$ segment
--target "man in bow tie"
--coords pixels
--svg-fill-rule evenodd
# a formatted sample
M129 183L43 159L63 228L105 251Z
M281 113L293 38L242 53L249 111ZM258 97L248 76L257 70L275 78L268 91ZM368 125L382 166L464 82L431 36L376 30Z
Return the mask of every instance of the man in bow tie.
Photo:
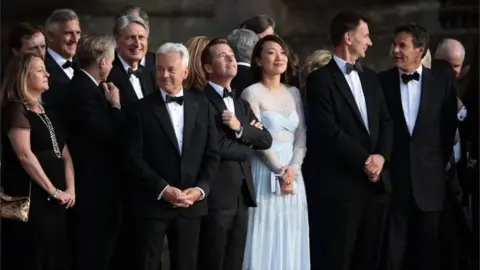
M204 95L183 89L182 85L188 74L189 53L184 45L175 43L165 43L157 51L156 56L157 70L156 74L159 90L143 99L129 112L128 147L128 165L131 169L131 175L135 177L129 187L130 196L128 206L132 208L132 215L134 232L134 264L131 269L154 270L160 269L165 234L169 239L171 270L196 270L201 217L207 214L208 209L206 200L217 171L219 159L218 138L214 117L215 112Z
M216 120L216 128L219 136L220 164L208 198L209 214L202 219L202 224L199 260L199 270L241 270L247 234L248 218L248 207L256 207L254 186L250 166L250 160L254 150L258 149L262 150L270 148L272 142L272 138L255 116L248 103L235 95L231 88L231 82L237 73L237 64L234 53L225 39L217 38L209 42L203 51L201 57L202 64L208 79L207 85L203 91L214 109Z
M352 268L370 270L377 270L391 187L387 168L392 142L392 124L376 74L371 70L361 65L359 59L365 57L367 48L373 44L370 38L367 19L355 13L346 12L336 15L330 24L330 35L335 49L333 59L325 66L311 73L306 82L307 101L312 113L312 120L307 131L307 153L303 168L310 214L312 269L344 270Z
M380 80L394 125L395 134L389 166L392 180L392 193L386 257L386 270L414 269L440 269L438 247L438 238L439 222L445 202L446 181L445 168L452 154L452 148L456 126L456 96L453 78L436 77L430 70L421 66L421 59L425 56L429 43L429 37L425 28L417 24L407 24L399 27L395 30L392 51L395 67L379 74Z
M70 82L74 75L77 64L74 58L79 40L81 36L81 30L77 14L73 10L67 9L59 9L54 11L46 21L45 26L45 31L47 43L47 51L45 55L45 63L47 71L50 75L49 80L49 90L44 93L41 98L41 102L48 108L54 110L57 115L64 120L63 117L67 111L66 104L67 94Z

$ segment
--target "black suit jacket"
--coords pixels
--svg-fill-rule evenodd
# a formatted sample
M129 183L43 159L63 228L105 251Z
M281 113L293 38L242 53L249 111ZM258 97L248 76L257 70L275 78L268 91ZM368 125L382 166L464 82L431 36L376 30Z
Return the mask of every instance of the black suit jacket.
M236 96L240 98L242 91L251 85L255 83L253 74L250 69L250 67L242 65L238 65L237 75L234 77L231 83L231 88L236 92Z
M105 97L102 85L98 86L83 71L79 70L75 74L71 82L67 97L67 125L69 134L67 142L72 156L75 172L77 201L75 211L88 212L97 212L105 214L117 210L119 203L120 172L119 167L120 157L125 154L120 152L120 146L119 135L125 121L124 116L120 110L111 106Z
M155 53L149 52L147 52L145 56L145 68L152 74L154 79L155 79L156 75L156 60Z
M192 187L200 187L207 197L210 192L210 187L217 171L219 160L218 136L214 120L214 111L204 95L184 90L184 124L182 153L180 153L174 130L167 108L160 91L153 94L141 100L129 113L128 143L128 165L136 177L132 179L129 199L132 199L128 205L134 207L133 211L137 216L151 218L164 218L173 217L180 214L187 216L194 217L205 215L208 211L206 200L199 201L188 208L175 208L167 201L157 199L162 190L168 185L176 187L182 190Z
M256 199L250 164L250 160L254 149L264 150L270 148L272 143L272 138L269 132L265 129L261 130L250 125L252 120L258 121L247 102L238 98L233 98L236 116L243 126L243 130L241 138L237 139L235 132L222 122L222 112L227 109L224 100L209 83L203 91L214 108L216 126L219 136L219 145L221 158L218 171L216 175L216 179L211 186L211 192L208 198L208 203L210 208L228 209L236 206L237 200L244 184L246 189L245 200L247 206L252 207L256 206Z
M392 199L397 202L407 202L412 195L418 207L424 211L438 211L443 209L446 188L445 183L445 167L451 156L452 152L457 120L456 115L456 95L454 85L452 80L435 76L431 70L423 68L421 79L421 98L419 110L413 134L409 133L406 123L402 106L400 86L400 76L397 68L393 68L379 74L383 90L394 125L394 141L389 169L391 173L393 189Z
M123 111L125 111L139 100L134 89L127 73L120 60L117 55L116 55L111 72L110 73L107 80L115 84L115 86L119 89L120 93L120 99ZM143 96L145 97L156 91L156 87L155 78L154 73L152 73L152 61L154 61L154 56L151 56L151 53L147 53L146 60L146 67L143 68L139 76L139 80L142 88Z
M306 86L307 98L311 115L311 119L307 136L307 154L305 168L307 175L306 179L309 190L319 199L348 200L360 200L367 199L374 194L391 191L391 185L388 170L388 161L390 157L392 142L392 121L388 113L382 91L376 74L368 68L358 73L362 86L366 103L369 128L369 133L362 120L356 101L342 72L333 58L327 65L313 72L308 76ZM371 182L364 171L365 162L370 154L380 154L387 160L384 166L380 181L376 183Z
M45 55L45 64L47 72L50 74L49 81L49 89L42 94L42 102L44 106L54 111L57 116L63 121L65 121L64 117L63 117L66 111L66 101L70 83L71 80L63 70L63 68L58 65L48 51L47 51ZM76 71L78 67L74 66L74 70Z

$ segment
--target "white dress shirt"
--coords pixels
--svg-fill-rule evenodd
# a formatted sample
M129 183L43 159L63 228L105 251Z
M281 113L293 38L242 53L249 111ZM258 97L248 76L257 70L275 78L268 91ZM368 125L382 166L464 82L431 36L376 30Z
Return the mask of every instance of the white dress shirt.
M419 81L411 80L406 84L402 81L401 74L411 74L415 72L407 73L400 70L399 75L401 96L402 106L406 123L411 136L412 135L416 122L418 114L420 104L421 96L421 90L422 74L423 68L421 64L416 70L419 75Z
M182 153L183 140L184 120L184 104L181 105L176 102L172 102L166 103L166 97L168 94L164 90L160 89L162 97L165 102L167 110L171 120L177 140L178 146L181 155ZM200 187L196 187L201 193L200 200L202 200L206 197L204 192ZM179 93L175 95L170 96L177 97L182 97L184 93L182 89ZM158 201L162 198L164 192L168 186L163 190L162 190L158 197Z
M224 88L221 86L210 81L208 81L208 82L221 97L222 97L227 109L235 115L235 109L234 102L232 98L233 97L224 97ZM241 127L240 131L235 133L237 139L242 137L243 131L243 127Z
M134 74L132 74L129 78L129 79L136 94L138 99L142 99L144 96L143 97L142 87L139 78ZM133 69L131 70L135 71L139 68L138 67L134 69L121 58L120 55L117 54L118 57L123 66L123 67L127 73L128 71L128 69ZM142 62L146 62L145 61L143 57L142 60L140 63L138 63L143 65Z
M362 85L357 71L353 70L350 74L347 74L346 67L347 62L334 54L334 59L337 64L344 75L345 78L353 95L359 110L361 116L365 126L369 133L369 127L367 110L365 98Z
M63 65L68 61L72 61L72 59L66 60L68 59L64 59L61 55L49 48L47 48L47 51L54 60L60 67L70 79L72 79L74 74L74 69L71 67L67 68L63 68Z

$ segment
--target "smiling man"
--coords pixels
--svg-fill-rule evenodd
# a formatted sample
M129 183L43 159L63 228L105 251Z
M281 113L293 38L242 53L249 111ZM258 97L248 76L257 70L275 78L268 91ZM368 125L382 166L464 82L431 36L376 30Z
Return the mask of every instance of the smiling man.
M75 64L73 58L76 52L78 42L81 36L81 30L78 16L72 9L59 9L54 11L46 21L45 27L48 50L45 56L45 65L50 75L49 80L50 89L42 95L42 103L47 107L55 111L58 116L64 115L65 110L66 94L70 81L74 74Z
M155 80L154 75L149 69L144 66L149 65L153 65L154 61L154 55L148 52L148 42L149 28L143 19L139 17L131 15L127 15L119 18L115 23L113 32L117 43L116 56L109 78L119 89L122 104L122 108L126 108L131 104L143 98L154 91L155 87Z

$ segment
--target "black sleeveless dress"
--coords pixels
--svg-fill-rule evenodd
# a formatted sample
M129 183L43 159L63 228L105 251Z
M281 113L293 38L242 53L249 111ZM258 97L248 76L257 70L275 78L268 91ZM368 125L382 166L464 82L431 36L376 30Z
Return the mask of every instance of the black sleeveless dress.
M41 115L28 110L21 102L13 102L2 109L1 124L2 140L1 184L5 193L11 196L28 196L31 186L31 203L28 223L2 219L1 234L2 270L69 270L69 257L66 226L66 209L55 199L48 200L49 194L43 189L27 174L13 150L7 133L12 128L30 129L30 142L31 148L49 179L56 188L62 190L66 188L64 161L55 155L49 130L41 118L45 119L45 114ZM65 136L55 115L47 111L46 115L52 124L57 142L61 153L65 145Z

